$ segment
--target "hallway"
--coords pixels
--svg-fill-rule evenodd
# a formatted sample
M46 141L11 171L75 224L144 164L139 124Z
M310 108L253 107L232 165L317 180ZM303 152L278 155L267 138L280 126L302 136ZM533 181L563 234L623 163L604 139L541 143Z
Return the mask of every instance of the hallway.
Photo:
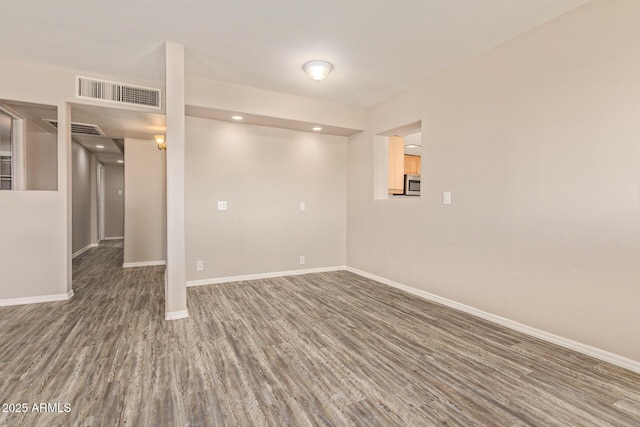
M0 362L2 401L9 403L28 403L30 412L23 414L0 413L0 425L58 425L62 426L113 425L135 417L139 422L130 425L161 425L160 418L146 418L147 422L142 422L138 415L151 416L150 408L172 408L161 400L171 400L171 396L160 394L161 389L153 386L153 379L158 382L163 371L170 371L171 367L165 365L166 358L157 358L164 350L179 323L163 321L163 267L152 267L122 270L123 240L100 242L100 247L91 249L73 260L74 277L73 286L75 295L70 301L6 307L0 308L2 339L0 343ZM31 404L43 402L57 404L61 413L32 413ZM64 413L64 403L70 404L70 413ZM167 393L180 393L177 387ZM152 380L143 387L143 379Z

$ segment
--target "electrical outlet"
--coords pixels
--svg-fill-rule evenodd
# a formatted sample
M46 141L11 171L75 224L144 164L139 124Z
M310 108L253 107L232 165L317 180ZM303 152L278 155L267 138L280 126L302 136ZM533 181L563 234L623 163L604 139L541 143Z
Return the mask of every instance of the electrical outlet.
M196 267L197 271L203 271L204 269L203 261L197 261L196 263Z
M225 201L218 201L217 204L217 209L220 211L226 211L227 209L227 202Z
M300 211L304 211L306 210L306 206L305 202L300 202Z
M305 264L305 256L300 256L299 263L302 264L300 265Z

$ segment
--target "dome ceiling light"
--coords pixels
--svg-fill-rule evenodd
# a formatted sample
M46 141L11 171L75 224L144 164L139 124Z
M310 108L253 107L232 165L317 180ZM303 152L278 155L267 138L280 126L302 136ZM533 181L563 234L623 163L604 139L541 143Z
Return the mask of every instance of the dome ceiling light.
M306 62L303 66L303 70L308 74L310 78L318 83L327 77L333 68L332 64L326 61L320 60L313 60Z

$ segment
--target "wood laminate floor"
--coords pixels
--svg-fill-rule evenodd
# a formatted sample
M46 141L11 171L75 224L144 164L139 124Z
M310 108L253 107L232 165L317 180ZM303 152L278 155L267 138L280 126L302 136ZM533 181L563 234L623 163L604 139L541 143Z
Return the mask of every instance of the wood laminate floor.
M109 242L74 259L74 299L62 302L0 308L0 404L27 403L28 413L0 413L0 426L318 426L448 426L640 426L640 375L616 367L413 296L347 272L326 273L190 288L188 294L189 319L163 321L163 267L122 269L122 242ZM33 403L59 403L60 413L33 412Z

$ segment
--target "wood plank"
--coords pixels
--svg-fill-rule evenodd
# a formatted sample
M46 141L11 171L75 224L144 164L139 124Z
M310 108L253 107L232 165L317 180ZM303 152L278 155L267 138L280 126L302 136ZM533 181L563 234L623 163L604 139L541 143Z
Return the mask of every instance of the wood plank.
M391 136L389 139L389 171L388 182L389 194L402 194L404 185L404 138L400 136Z
M0 425L22 426L163 425L225 426L374 425L494 425L517 426L540 425L640 425L640 379L639 375L344 271L223 284L188 289L189 319L164 321L163 266L122 270L122 243L115 241L90 250L73 260L75 297L69 301L0 308L0 403L71 403L71 413L0 413Z

